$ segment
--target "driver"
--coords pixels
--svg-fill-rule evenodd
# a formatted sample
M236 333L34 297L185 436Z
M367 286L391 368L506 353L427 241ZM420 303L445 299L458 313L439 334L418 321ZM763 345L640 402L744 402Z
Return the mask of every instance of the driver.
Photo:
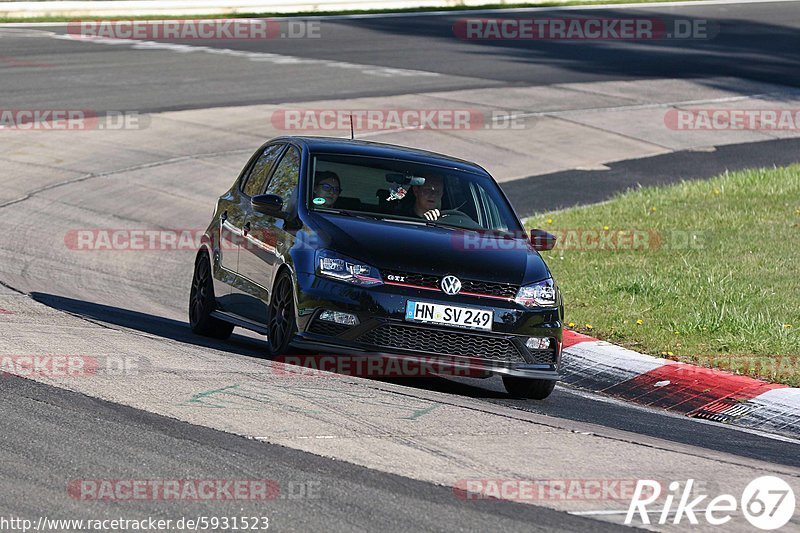
M430 220L437 220L441 215L441 205L444 187L444 182L441 176L433 176L426 177L424 185L416 185L411 188L414 193L415 200L414 204L410 206L404 214L407 216L423 218Z

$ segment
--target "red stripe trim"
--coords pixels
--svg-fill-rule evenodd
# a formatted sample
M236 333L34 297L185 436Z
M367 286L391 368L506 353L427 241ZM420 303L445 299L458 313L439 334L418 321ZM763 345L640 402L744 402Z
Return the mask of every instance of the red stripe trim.
M387 285L391 285L430 291L444 293L439 288L421 286L399 282L391 281L385 281L384 283ZM477 293L463 291L458 294L463 295L476 296L478 297L496 299L507 301L513 301L513 298L509 298L500 296Z
M372 277L359 275L355 275L356 278L365 281L383 282L382 281L381 279Z
M486 298L496 299L506 301L513 301L513 298L504 297L500 296L477 293L463 291L458 294L465 295L476 296Z
M389 285L400 286L424 290L440 292L439 289L428 287L421 286L410 284L399 282L390 281L386 281L385 284Z

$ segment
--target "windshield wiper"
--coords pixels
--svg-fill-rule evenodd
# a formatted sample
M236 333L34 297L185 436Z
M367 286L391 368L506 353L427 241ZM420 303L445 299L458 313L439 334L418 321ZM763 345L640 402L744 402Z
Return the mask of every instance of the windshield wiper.
M337 214L354 217L375 219L378 220L382 220L385 218L376 214L367 213L355 211L338 209L332 208L315 208L314 211L328 213Z
M513 232L506 230L493 230L480 227L470 227L453 224L449 224L446 222L441 222L438 220L429 220L425 219L423 220L429 227L445 227L465 231L474 232L486 237L499 238L506 240L515 240L519 238Z
M445 222L440 222L437 220L430 220L425 219L421 220L428 226L433 227L443 227L455 229L475 231L475 229L457 225L453 224L449 224Z

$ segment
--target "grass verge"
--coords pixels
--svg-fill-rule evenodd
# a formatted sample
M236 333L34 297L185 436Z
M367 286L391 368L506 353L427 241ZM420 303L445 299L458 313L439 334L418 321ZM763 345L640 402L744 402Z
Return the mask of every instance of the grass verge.
M47 16L26 18L14 17L0 17L0 23L39 22L68 22L78 20L164 20L187 19L197 20L203 19L260 18L329 16L349 15L435 12L529 8L570 6L575 5L637 4L670 2L679 0L567 0L557 1L505 4L488 4L475 6L418 7L414 8L319 11L294 12L290 13L237 13L194 15L153 15L102 17L77 17Z
M783 168L750 170L725 174L707 181L684 182L669 186L632 190L603 203L528 218L525 226L546 229L562 237L554 250L543 253L565 296L566 320L578 331L646 353L715 368L720 368L800 387L800 164Z

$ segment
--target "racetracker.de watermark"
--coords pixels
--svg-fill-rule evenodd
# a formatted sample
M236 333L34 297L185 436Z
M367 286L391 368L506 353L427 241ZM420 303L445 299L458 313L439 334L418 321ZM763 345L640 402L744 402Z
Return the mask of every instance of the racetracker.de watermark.
M476 478L458 480L452 489L456 497L463 500L505 500L521 502L526 501L566 501L631 500L637 483L637 479L481 479Z
M528 127L524 119L525 111L497 110L485 111L478 109L408 109L288 109L275 111L271 115L271 123L276 129L284 131L350 131L352 125L353 132L405 130L410 129L435 130L453 130L457 131L490 129L494 130L523 129Z
M197 228L187 229L94 228L96 229L73 229L64 234L64 244L67 249L74 251L92 252L111 251L119 252L188 251L196 251L200 249L206 230ZM237 250L241 249L275 251L278 241L277 231L270 228L256 228L249 231L244 231L239 235L231 235L231 239L224 239L218 244L221 250ZM304 232L298 234L294 241L295 247L307 247L311 249L320 244L315 234L308 234Z
M71 229L64 235L64 244L67 249L75 251L123 251L127 252L146 251L194 251L199 250L205 230L199 229L139 229L117 228L99 228L95 229ZM225 246L230 249L235 250L239 248L239 242L224 241Z
M234 40L305 39L317 39L321 37L321 22L316 20L308 21L284 19L185 19L156 21L136 20L108 21L74 21L67 24L67 35L76 39L154 40L162 41L215 40L227 41Z
M719 32L719 24L705 19L632 18L613 18L573 17L571 18L464 18L457 20L453 27L453 33L457 38L465 40L514 40L577 41L588 40L611 41L615 40L624 41L659 40L671 39L680 40L702 40L714 38Z
M671 130L692 131L800 131L800 109L734 109L707 108L690 110L676 109L671 109L664 114L664 125Z
M51 68L55 66L54 64L50 63L38 62L11 56L4 55L0 55L0 63L9 67L16 68Z
M5 131L76 131L99 130L107 131L124 130L140 130L148 127L150 123L150 116L136 111L126 111L110 110L102 111L83 109L0 109L0 132Z
M705 231L693 230L614 229L574 228L547 230L556 241L552 251L635 252L648 252L661 249L684 250L699 250L705 247L710 237ZM196 251L200 249L206 229L188 229L95 228L91 229L71 229L64 234L64 244L67 249L80 252L145 252ZM532 243L528 234L520 232L466 231L456 230L451 235L451 249L461 252L506 252L529 251L533 243L543 244L551 238L536 237ZM278 232L271 228L255 228L240 235L230 235L216 244L221 250L263 250L273 252L278 248ZM317 249L327 244L316 233L299 232L292 243L293 248Z
M494 251L499 252L512 252L529 249L533 245L554 244L551 251L602 252L649 252L661 249L683 250L704 248L706 244L706 232L690 230L618 229L570 228L572 229L548 229L547 231L552 237L537 236L531 241L525 233L457 231L451 235L451 247L457 251L478 252Z
M278 499L298 500L303 499L319 499L321 495L321 482L317 480L292 480L284 483L271 479L190 478L181 479L74 479L69 481L66 488L68 495L73 499L81 501L111 501L120 502L143 501L195 501L199 502L218 501L268 501Z
M702 356L692 356L686 365L678 364L675 368L675 377L680 378L690 379L695 375L705 375L710 372L714 373L727 374L733 372L746 375L770 378L795 376L800 370L800 357L794 356L782 356L714 355Z
M136 375L144 368L150 366L149 360L140 356L96 356L53 354L24 354L20 355L6 354L0 354L0 376L5 377L11 375L32 378L81 378L97 376L127 376Z
M290 378L318 378L333 377L337 374L373 378L412 378L442 376L483 377L492 370L491 362L466 364L463 358L443 356L439 357L414 357L397 355L392 357L343 354L332 354L330 355L307 355L283 356L276 358L271 366L272 373L276 376ZM478 353L472 357L479 357Z

